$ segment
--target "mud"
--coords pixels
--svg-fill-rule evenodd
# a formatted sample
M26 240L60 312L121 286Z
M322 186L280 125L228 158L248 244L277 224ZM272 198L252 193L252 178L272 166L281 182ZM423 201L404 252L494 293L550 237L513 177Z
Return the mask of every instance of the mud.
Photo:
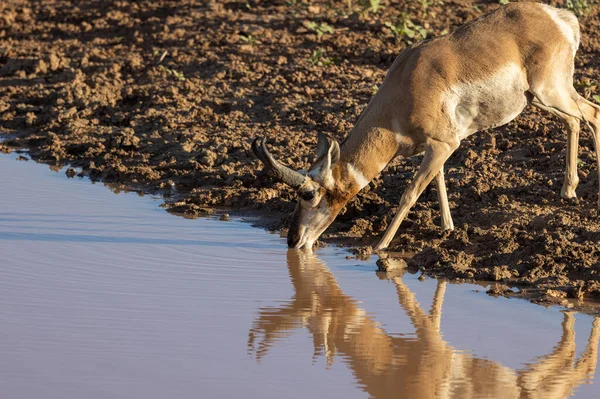
M225 207L231 213L260 215L261 225L273 230L285 229L287 215L294 206L294 195L287 187L259 176L260 166L250 152L250 141L257 136L266 136L275 156L296 169L308 168L313 157L318 130L341 139L348 133L406 41L397 39L386 25L404 14L436 36L498 6L497 2L446 1L422 6L420 2L384 1L376 14L363 9L360 3L317 1L157 1L150 2L60 1L44 2L15 0L0 3L0 130L8 137L0 151L26 147L35 160L70 165L92 178L164 195L167 209L192 218ZM457 229L451 233L441 234L435 189L427 190L409 215L392 245L393 249L415 254L408 264L429 274L461 279L492 280L522 287L521 294L550 302L600 295L600 224L596 207L598 181L591 136L583 132L580 142L580 182L577 201L564 201L559 196L564 170L566 138L562 125L552 116L529 110L508 125L472 137L449 159L446 168L450 204ZM353 200L322 240L357 246L373 245L387 226L402 193L421 159L398 159ZM576 84L583 95L599 94L600 10L597 5L581 16L582 42L576 61ZM336 31L320 36L307 25L326 23ZM514 295L510 289L499 294Z

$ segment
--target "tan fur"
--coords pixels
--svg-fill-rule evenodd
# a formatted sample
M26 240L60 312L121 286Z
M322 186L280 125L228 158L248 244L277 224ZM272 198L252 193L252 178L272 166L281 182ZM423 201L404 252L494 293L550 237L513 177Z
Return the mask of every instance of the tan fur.
M459 28L450 34L419 43L402 51L392 65L382 85L339 150L340 160L330 170L314 176L314 181L327 187L331 206L327 218L331 223L344 204L363 188L364 182L374 179L394 157L424 153L423 163L401 198L398 212L376 249L381 250L389 245L403 219L428 184L439 174L436 182L441 193L442 228L450 230L453 226L443 178L443 165L464 138L478 131L505 124L517 117L528 103L553 113L565 121L568 127L568 147L565 180L561 195L566 198L574 197L577 184L577 147L580 121L590 122L596 141L600 144L600 107L580 97L573 87L574 58L580 35L577 19L569 12L538 3L510 3ZM318 229L311 228L312 219L307 217L300 222L310 237L302 242L311 243L324 231L322 223ZM600 177L600 148L596 148L597 155Z
M554 68L546 67L546 62L539 63L534 61L551 59L553 55L564 53L560 70L571 65L573 54L565 53L564 48L570 48L570 44L566 43L560 31L538 3L515 3L510 4L461 27L451 34L420 43L404 50L394 62L381 87L342 146L342 159L385 160L389 161L396 155L411 156L421 151L426 139L431 138L442 141L450 139L455 133L453 124L441 105L445 94L454 86L484 82L500 68L511 63L521 68L530 85L537 85L548 80ZM482 115L481 119L501 119L503 112L494 101L489 106L490 115ZM381 171L376 168L365 167L372 179ZM402 136L399 143L389 139L395 135ZM372 144L379 139L383 142L378 146ZM483 122L481 129L489 127ZM378 147L387 149L380 152ZM518 93L524 98L525 93Z

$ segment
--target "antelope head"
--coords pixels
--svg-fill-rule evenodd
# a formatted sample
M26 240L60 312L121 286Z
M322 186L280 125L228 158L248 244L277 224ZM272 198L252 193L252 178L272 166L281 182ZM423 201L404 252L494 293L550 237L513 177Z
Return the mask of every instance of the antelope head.
M289 248L312 248L313 244L323 232L334 220L344 205L352 195L345 188L340 179L340 147L338 143L323 133L319 133L317 147L317 159L306 174L295 171L277 162L266 148L264 139L255 139L252 145L253 152L269 171L271 175L297 190L298 196L297 204L292 215L287 239Z

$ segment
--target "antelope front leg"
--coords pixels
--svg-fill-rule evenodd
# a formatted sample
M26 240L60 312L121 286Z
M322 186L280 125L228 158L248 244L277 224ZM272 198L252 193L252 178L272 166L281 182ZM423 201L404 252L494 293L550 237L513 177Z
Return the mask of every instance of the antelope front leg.
M440 331L441 308L443 302L445 286L445 282L439 282L432 306L433 314L429 314L424 311L417 300L414 293L406 286L401 277L396 277L392 279L396 286L399 303L409 318L415 330L420 342L425 345L425 348L432 354L436 353L440 355L447 349L447 345L443 340ZM432 358L443 360L434 355Z
M445 162L458 146L458 141L454 141L449 143L429 139L424 158L415 176L402 196L400 202L399 209L393 220L375 250L381 250L387 248L395 235L400 225L406 216L411 207L415 204L417 200L427 186L442 169Z
M449 206L446 187L445 183L443 167L436 176L436 183L438 194L438 200L440 208L442 230L453 230L454 228L453 222Z
M432 322L433 327L439 332L440 330L442 309L446 288L446 282L438 280L434 296L432 305L430 310L430 314Z

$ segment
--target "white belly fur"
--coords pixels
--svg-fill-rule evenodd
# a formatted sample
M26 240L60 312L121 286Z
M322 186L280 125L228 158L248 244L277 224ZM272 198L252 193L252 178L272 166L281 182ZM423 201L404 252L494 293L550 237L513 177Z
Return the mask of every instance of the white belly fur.
M443 95L443 105L451 120L451 125L455 128L459 141L477 131L499 126L506 124L519 115L527 104L525 93L528 89L528 83L524 72L518 65L510 63L499 69L487 79L476 82L463 82L452 87Z

